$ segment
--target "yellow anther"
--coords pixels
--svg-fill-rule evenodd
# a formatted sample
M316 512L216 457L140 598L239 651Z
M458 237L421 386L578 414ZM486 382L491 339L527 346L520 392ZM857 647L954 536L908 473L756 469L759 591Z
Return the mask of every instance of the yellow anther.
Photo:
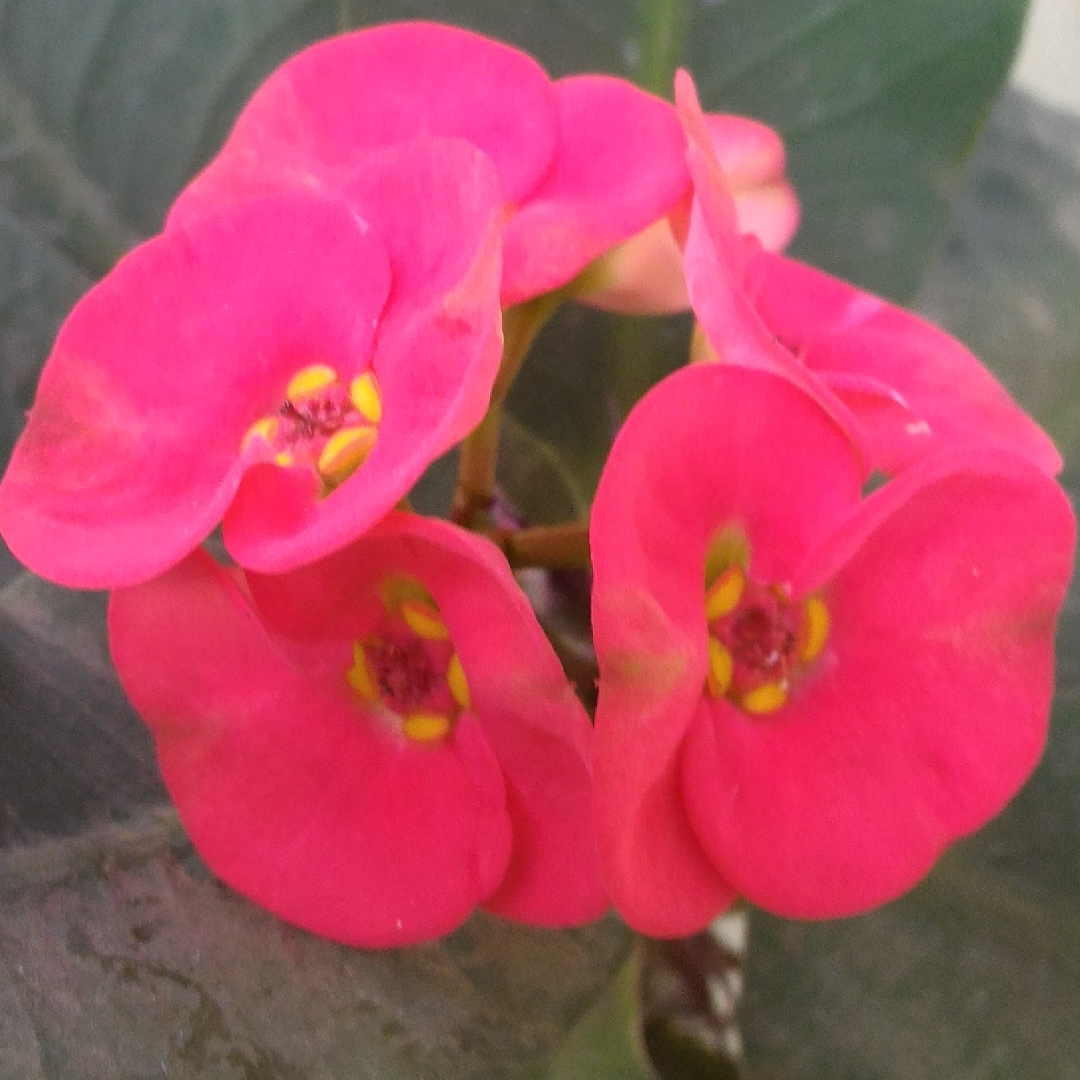
M827 639L830 623L830 617L824 601L815 596L809 598L804 606L798 654L800 660L805 663L810 662L820 655Z
M371 664L359 642L354 642L353 647L354 664L346 673L346 679L350 686L365 700L373 703L381 699L376 677Z
M454 699L462 709L467 711L471 709L471 701L466 677L459 656L455 653L451 657L448 663L446 674L447 683Z
M379 589L384 606L389 613L398 614L402 604L408 600L416 601L434 608L435 604L429 593L417 578L404 574L390 574L380 582Z
M417 712L409 715L403 719L403 732L410 739L420 742L432 742L443 738L450 732L451 722L447 717L434 713Z
M278 465L284 467L288 467L295 464L295 460L294 456L291 452L283 450L275 455L274 462Z
M729 651L717 638L709 636L709 668L707 676L707 683L710 693L716 697L722 697L730 687L733 671L733 659Z
M741 698L739 703L745 711L754 714L766 714L777 710L786 702L787 694L786 684L781 683L768 683L757 687L747 693Z
M711 621L729 613L736 607L742 595L746 581L745 573L740 565L733 565L725 569L711 586L706 591L705 601L707 621Z
M401 604L401 615L406 624L420 637L431 641L448 640L450 636L449 631L442 619L440 614L434 606L416 600L408 599Z
M382 404L380 391L377 382L373 373L369 371L353 380L350 385L350 398L357 411L372 424L378 424L382 417Z
M278 429L278 420L274 417L264 417L255 423L249 428L242 441L242 452L247 451L252 444L256 442L272 445Z
M374 427L363 426L343 428L330 437L320 454L317 464L318 472L331 487L339 484L349 477L365 460L374 446L377 438L377 431Z
M727 569L734 566L744 568L749 565L750 551L748 541L740 528L734 525L728 525L715 534L710 541L706 554L704 573L704 581L707 588L718 580Z
M294 375L287 385L285 397L292 402L315 394L338 381L338 376L334 369L324 364L315 364L301 370Z

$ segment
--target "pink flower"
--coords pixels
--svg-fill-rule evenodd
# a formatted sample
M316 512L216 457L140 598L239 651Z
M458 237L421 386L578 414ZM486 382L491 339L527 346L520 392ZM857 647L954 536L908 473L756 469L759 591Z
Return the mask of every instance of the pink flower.
M500 356L499 257L502 211L495 174L485 156L462 142L422 139L374 154L338 198L295 190L253 197L177 227L137 248L81 300L64 324L42 375L35 403L0 489L0 529L16 556L39 574L68 586L96 588L144 581L174 564L201 542L223 517L225 545L239 564L270 571L289 568L340 547L378 520L404 496L429 462L463 437L483 417Z
M592 74L551 81L535 60L509 46L451 26L414 22L383 25L328 39L293 56L267 79L243 110L222 151L179 198L168 219L170 228L227 201L294 182L333 190L345 183L372 150L423 134L465 139L491 157L499 174L507 215L502 290L503 306L516 304L566 284L600 253L658 218L687 190L683 137L673 108L622 80Z
M785 150L781 138L771 127L748 118L726 114L711 114L703 117L713 150L734 204L734 225L739 232L755 236L766 250L782 250L793 237L799 221L797 194L785 176ZM575 292L577 300L608 310L630 313L666 314L687 310L691 306L683 270L683 252L688 224L691 189L666 215L601 257Z
M787 257L763 251L759 242L739 237L735 211L689 76L680 71L676 84L677 101L690 139L689 161L695 189L695 200L685 252L686 281L693 307L715 357L730 363L732 340L753 340L752 364L786 371L806 383L799 371L812 373L819 392L848 409L871 468L889 475L944 447L983 443L1023 455L1052 475L1061 470L1061 457L1049 438L969 350L941 330L913 314Z
M681 369L642 398L619 434L601 479L590 524L594 569L593 626L601 676L596 724L595 806L601 862L614 904L633 927L655 936L684 935L700 929L737 894L781 916L819 918L856 913L895 897L920 879L950 842L975 830L1006 804L1042 753L1052 689L1054 626L1071 570L1076 525L1068 500L1052 480L1025 458L974 445L925 458L864 499L863 472L846 432L812 398L781 375L714 363Z
M343 943L368 946L402 945L438 936L458 926L477 904L512 919L554 927L597 918L606 907L589 828L589 721L502 556L488 542L445 523L395 512L353 545L293 573L272 577L225 569L200 550L159 578L112 593L108 622L113 659L125 690L156 736L161 771L194 845L213 871L234 888L292 923Z

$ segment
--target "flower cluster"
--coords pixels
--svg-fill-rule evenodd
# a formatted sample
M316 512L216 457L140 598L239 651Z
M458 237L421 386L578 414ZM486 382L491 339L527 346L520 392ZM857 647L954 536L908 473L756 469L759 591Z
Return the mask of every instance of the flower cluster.
M376 27L320 42L283 64L254 94L219 153L176 199L161 233L130 252L72 311L43 370L35 402L0 488L0 532L27 567L64 586L111 589L108 622L113 661L129 698L155 735L162 774L195 847L220 878L286 920L344 943L385 947L430 939L458 926L476 906L539 926L577 925L614 905L632 926L659 937L694 933L739 895L783 915L823 918L868 909L916 883L948 843L980 826L1015 793L1041 754L1052 688L1054 626L1072 566L1075 521L1054 476L1062 463L1049 439L963 346L919 318L780 254L799 218L778 135L749 118L703 115L687 74L676 79L676 108L614 77L551 78L525 53L460 29L419 22ZM698 323L690 361L642 397L617 434L587 522L532 530L491 511L501 404L539 324L565 299L638 314L692 309ZM592 625L599 691L594 725L560 664L558 629L543 629L507 559L516 566L559 567L592 559ZM408 494L433 460L459 445L461 470L452 523L413 513ZM202 549L219 525L226 558Z

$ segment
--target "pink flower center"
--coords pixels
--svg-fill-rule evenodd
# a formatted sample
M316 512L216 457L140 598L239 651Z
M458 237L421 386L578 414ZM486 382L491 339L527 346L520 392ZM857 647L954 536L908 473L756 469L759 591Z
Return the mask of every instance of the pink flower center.
M384 612L373 631L362 640L353 643L353 665L344 673L347 682L367 706L374 706L411 741L436 742L448 737L460 713L470 708L469 691L464 671L437 606L418 580L410 577L390 577L381 586Z
M241 452L255 461L271 461L283 467L300 466L313 468L321 479L325 494L338 486L363 464L375 444L382 415L381 395L373 372L369 371L344 384L334 369L325 364L315 364L297 371L286 388L284 399L276 413L262 417L249 428L242 442Z
M726 697L750 713L761 714L775 711L785 703L792 681L801 669L819 657L828 638L829 616L823 600L815 596L801 602L792 601L783 587L763 584L749 579L741 565L729 565L706 589L705 602L709 633L709 669L706 688L713 697Z

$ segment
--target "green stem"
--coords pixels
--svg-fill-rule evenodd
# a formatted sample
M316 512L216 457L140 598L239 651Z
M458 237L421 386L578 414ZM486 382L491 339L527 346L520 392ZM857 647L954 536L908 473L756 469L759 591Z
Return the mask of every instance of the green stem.
M540 567L551 569L567 569L589 565L590 560L588 522L576 522L562 525L531 527L519 530L504 530L494 533L493 538L503 551L513 568Z
M524 359L536 336L564 299L566 290L556 290L523 304L507 309L503 314L504 349L500 367L493 386L488 410L478 426L462 443L459 462L458 483L451 512L451 519L466 528L483 530L489 522L489 513L494 499L499 431L507 395Z
M684 0L645 0L642 23L642 49L638 69L638 83L646 89L660 96L670 98L674 75L687 25L687 12Z

